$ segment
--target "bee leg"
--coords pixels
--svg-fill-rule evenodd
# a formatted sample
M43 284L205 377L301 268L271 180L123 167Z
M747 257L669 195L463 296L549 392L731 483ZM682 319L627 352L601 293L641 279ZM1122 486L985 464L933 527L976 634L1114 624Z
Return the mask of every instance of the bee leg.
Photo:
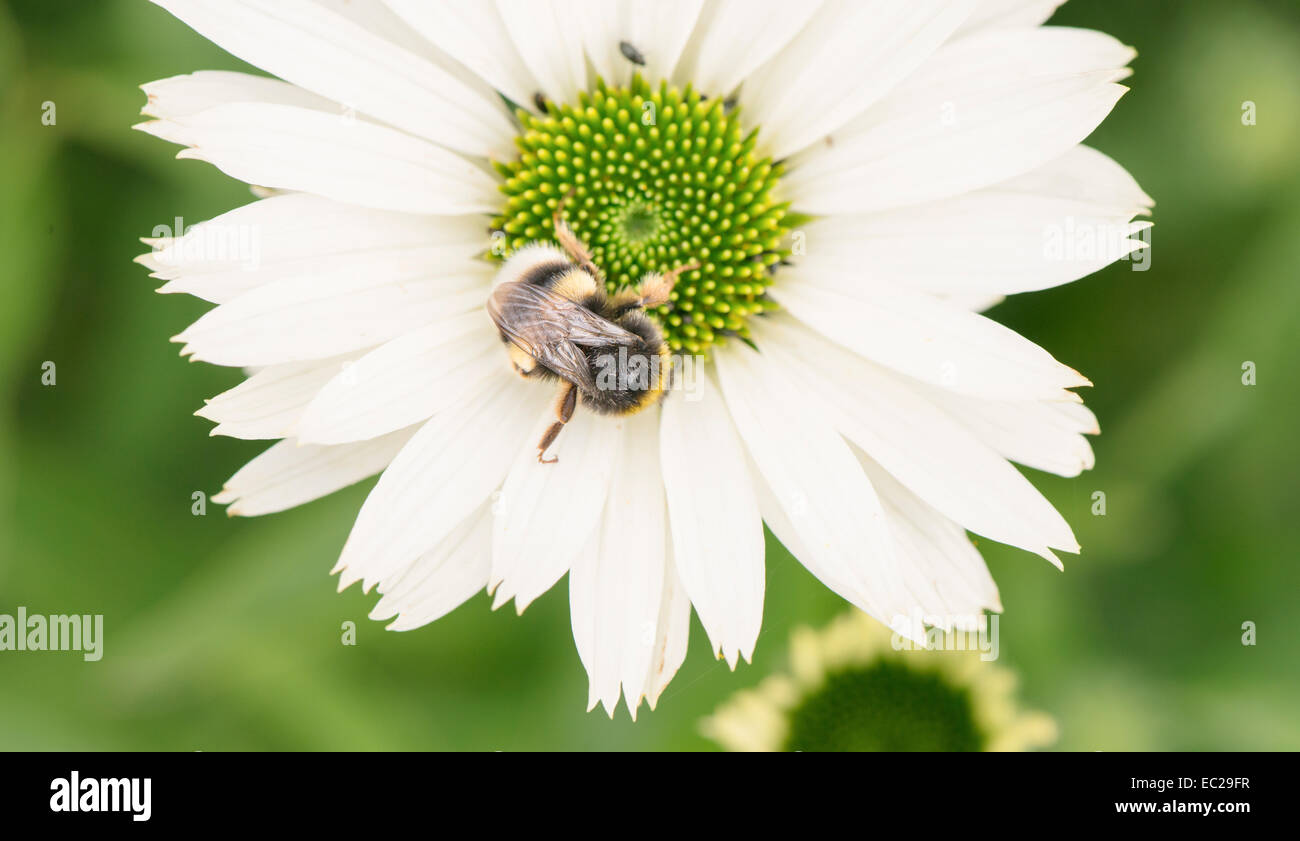
M558 462L558 457L553 457L549 459L544 457L546 450L554 441L563 427L563 423L557 421L550 426L538 445L538 462L544 464L552 464Z
M545 453L558 436L563 427L571 418L576 407L577 391L576 387L571 384L566 383L560 390L557 397L556 408L557 421L550 426L538 444L538 459L540 463L550 464L558 461L558 457L544 458Z
M603 275L593 262L593 256L586 246L563 219L563 211L566 203L575 191L571 188L560 200L553 214L553 222L555 239L581 268L599 280L603 280Z
M670 294L679 276L684 272L700 268L700 264L692 263L677 267L662 274L652 273L642 280L639 289L640 301L639 305L643 308L652 308L660 306L668 302L670 298Z

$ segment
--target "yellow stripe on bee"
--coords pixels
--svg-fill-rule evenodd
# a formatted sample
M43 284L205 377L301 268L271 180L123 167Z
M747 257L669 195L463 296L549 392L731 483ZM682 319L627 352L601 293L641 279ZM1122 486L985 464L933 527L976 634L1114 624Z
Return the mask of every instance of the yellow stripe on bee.
M531 373L537 364L536 360L530 355L518 347L511 344L507 348L511 360L517 370L524 375Z
M581 301L593 295L597 290L596 280L588 273L580 269L575 268L558 278L551 286L551 290L557 294L572 301Z

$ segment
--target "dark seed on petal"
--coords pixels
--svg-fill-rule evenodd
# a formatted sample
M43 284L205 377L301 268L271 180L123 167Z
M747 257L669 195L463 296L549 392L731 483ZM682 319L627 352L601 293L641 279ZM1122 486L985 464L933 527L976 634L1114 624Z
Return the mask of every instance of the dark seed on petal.
M620 41L619 46L621 52L624 57L631 62L639 66L645 66L646 62L644 55L633 45L627 41Z

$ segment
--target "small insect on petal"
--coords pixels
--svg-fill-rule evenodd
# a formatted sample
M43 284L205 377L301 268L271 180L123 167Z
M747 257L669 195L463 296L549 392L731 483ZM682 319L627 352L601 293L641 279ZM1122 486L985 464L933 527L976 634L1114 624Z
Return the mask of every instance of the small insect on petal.
M620 41L619 46L622 55L629 61L639 66L646 66L646 60L643 54L633 45L629 42L625 41Z

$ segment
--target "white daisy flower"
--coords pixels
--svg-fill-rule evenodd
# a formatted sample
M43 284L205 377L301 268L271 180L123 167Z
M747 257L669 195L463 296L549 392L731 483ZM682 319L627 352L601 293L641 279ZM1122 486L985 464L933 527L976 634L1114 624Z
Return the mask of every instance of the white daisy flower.
M1071 389L1089 382L1039 347L977 312L1006 295L1071 282L1134 250L1151 201L1118 163L1081 144L1119 99L1134 51L1101 32L1040 26L1058 4L1049 0L829 0L825 2L533 0L154 0L217 45L280 78L206 71L148 83L145 130L257 188L263 198L153 246L140 260L175 291L217 304L176 338L191 358L251 370L248 379L200 409L222 435L280 441L233 476L217 499L236 515L261 515L307 502L380 472L335 568L342 588L359 581L382 594L372 615L403 631L435 620L483 589L521 611L568 573L574 638L590 679L589 707L654 704L683 659L692 605L717 656L750 659L760 630L764 589L764 522L810 571L853 605L915 637L921 625L1001 609L996 587L966 531L1047 557L1079 548L1067 523L1010 462L1073 477L1091 465L1096 420ZM583 399L540 465L537 442L557 419L552 387L517 375L486 305L504 257L554 237L553 214L561 212L613 292L683 266L667 304L648 311L673 353L706 359L690 380L636 414L601 416ZM1048 247L1049 233L1082 231L1093 247Z

